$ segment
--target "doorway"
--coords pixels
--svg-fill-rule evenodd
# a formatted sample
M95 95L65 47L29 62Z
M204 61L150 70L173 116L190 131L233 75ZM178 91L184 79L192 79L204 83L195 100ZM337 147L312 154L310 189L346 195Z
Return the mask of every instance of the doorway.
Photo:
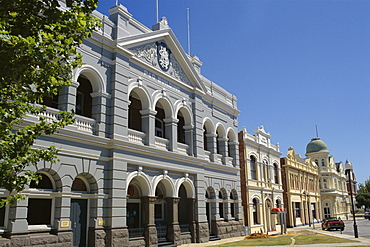
M86 242L87 224L87 200L83 199L71 199L71 208L70 215L71 225L73 236L73 246L83 247L87 246Z

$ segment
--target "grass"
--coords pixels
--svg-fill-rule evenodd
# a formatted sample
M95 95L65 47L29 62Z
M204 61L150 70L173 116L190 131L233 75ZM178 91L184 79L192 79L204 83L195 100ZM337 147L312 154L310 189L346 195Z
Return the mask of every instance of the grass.
M321 234L316 233L309 231L299 231L299 232L282 235L272 236L268 238L256 239L246 239L241 241L230 243L219 245L215 245L220 247L229 246L263 246L284 245L289 245L293 242L291 238L295 238L295 245L314 244L342 243L357 242L358 241L339 238Z

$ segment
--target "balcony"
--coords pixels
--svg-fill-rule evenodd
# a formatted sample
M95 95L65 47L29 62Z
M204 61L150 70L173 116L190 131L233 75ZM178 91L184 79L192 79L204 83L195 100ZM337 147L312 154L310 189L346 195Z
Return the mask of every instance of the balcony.
M164 150L168 150L168 148L169 140L167 139L155 136L155 143L156 147Z
M177 149L179 153L184 155L188 155L188 151L189 145L182 143L177 143Z
M136 130L130 129L128 129L128 138L130 142L138 144L144 145L145 142L144 142L146 134L142 132Z
M90 134L94 134L96 123L97 122L93 119L78 115L75 115L75 121L71 126L75 127L79 130L86 132ZM45 112L40 113L39 116L45 117L46 118L46 122L50 123L54 120L60 118L59 111L61 110L57 109L51 108L48 107Z

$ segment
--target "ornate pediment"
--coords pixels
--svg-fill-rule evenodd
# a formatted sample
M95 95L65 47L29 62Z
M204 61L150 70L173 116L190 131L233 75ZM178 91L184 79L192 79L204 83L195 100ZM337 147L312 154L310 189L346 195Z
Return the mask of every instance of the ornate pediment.
M158 41L134 47L129 49L134 55L136 57L146 63L162 71L172 77L192 87L192 85L189 79L182 68L172 52L164 41Z

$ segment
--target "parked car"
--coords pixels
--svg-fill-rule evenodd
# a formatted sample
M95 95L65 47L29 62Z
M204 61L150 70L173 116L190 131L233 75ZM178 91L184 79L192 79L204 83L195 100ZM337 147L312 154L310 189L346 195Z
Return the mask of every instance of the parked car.
M364 218L370 220L370 212L365 212L364 214Z
M322 230L327 230L334 229L343 231L345 227L344 222L339 218L327 218L329 219L325 219L322 223Z

